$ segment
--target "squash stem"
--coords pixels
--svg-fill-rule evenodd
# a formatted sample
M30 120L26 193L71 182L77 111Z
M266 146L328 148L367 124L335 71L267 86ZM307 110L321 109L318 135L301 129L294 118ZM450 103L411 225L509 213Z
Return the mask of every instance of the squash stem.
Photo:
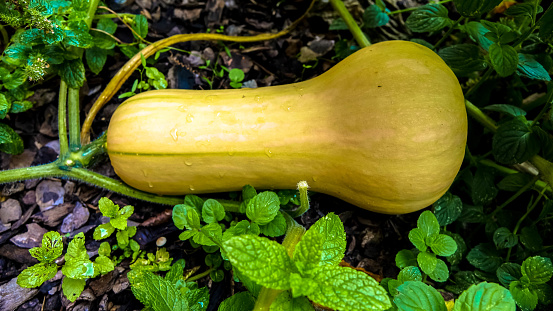
M496 132L498 127L494 120L485 114L477 107L469 101L465 99L465 105L467 109L468 114L477 120L478 122L491 131L495 133Z
M287 231L284 239L282 243L286 250L288 254L288 256L292 258L294 251L296 246L302 238L305 233L306 229L295 221L292 217L285 212L283 212L287 225ZM254 307L253 311L269 311L271 305L276 298L283 290L278 290L262 287L259 294Z
M287 34L305 18L313 6L315 1L313 0L307 10L299 19L295 21L289 26L280 32L273 34L266 33L248 37L240 36L230 36L218 34L207 34L203 33L195 34L181 34L172 36L158 41L146 47L129 60L116 74L110 81L91 108L84 121L81 131L81 144L87 144L90 140L89 133L93 120L99 111L115 94L132 74L141 64L141 55L145 58L155 54L157 51L175 44L191 41L199 41L203 40L216 41L243 42L252 42L272 40Z
M67 129L67 94L68 96L67 89L67 85L65 81L61 80L60 85L59 91L58 110L58 132L60 148L60 156L64 156L68 154L69 150L68 144Z
M296 218L300 216L306 212L309 208L309 198L307 194L308 185L306 181L301 181L297 184L300 197L300 207L296 210L288 214L293 218Z
M363 48L371 45L371 42L363 32L354 19L341 0L329 0L334 9L340 16L344 21L348 27L354 38L360 47Z
M68 95L68 113L69 135L69 149L73 152L77 151L81 148L80 133L80 114L79 93L79 89L69 88Z

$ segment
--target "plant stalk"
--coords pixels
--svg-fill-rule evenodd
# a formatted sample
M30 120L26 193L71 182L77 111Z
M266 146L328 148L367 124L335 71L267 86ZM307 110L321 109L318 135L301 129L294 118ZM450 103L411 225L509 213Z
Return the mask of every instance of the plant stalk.
M59 91L58 110L58 133L60 148L60 155L66 155L69 151L69 147L67 133L67 100L68 90L67 85L65 81L61 80L60 85Z
M357 43L361 48L366 47L371 45L370 41L363 32L360 28L357 23L352 16L345 6L342 0L329 0L334 9L340 16L345 22Z
M69 147L70 151L74 152L80 150L81 146L80 133L80 110L79 89L69 88L68 95L68 109L69 131Z

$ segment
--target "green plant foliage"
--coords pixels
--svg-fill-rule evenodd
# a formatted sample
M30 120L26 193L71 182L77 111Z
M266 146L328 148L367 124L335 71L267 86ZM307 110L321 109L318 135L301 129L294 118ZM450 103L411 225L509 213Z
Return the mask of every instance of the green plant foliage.
M406 24L412 31L417 32L432 32L440 30L448 26L452 23L448 16L448 11L446 7L440 4L428 4L417 8L406 20Z

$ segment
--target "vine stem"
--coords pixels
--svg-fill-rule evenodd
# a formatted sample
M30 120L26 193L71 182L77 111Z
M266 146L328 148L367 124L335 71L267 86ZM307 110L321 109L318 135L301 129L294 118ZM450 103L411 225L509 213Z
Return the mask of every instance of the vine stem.
M461 22L465 20L467 18L462 16L454 22L448 30L438 42L434 45L432 49L434 50L444 42L451 34L456 28L457 25Z
M65 81L61 80L59 89L58 110L58 133L60 148L60 155L66 155L69 151L69 147L67 133L67 100L68 90L67 85Z
M371 45L370 41L362 31L354 19L341 0L329 0L334 9L340 16L343 19L359 46L363 48Z
M69 133L69 147L70 151L77 151L81 148L80 131L80 118L79 89L69 88L68 95L68 107Z
M275 34L269 34L265 33L249 37L237 36L230 36L219 34L182 34L176 35L160 40L149 45L130 59L114 76L91 108L86 117L81 130L81 143L86 144L90 142L90 131L93 120L99 111L115 94L132 74L141 64L141 55L147 58L162 49L178 43L193 41L199 41L206 40L213 41L250 42L265 41L274 39L289 33L299 22L305 18L313 6L315 1L313 0L304 14L285 29Z

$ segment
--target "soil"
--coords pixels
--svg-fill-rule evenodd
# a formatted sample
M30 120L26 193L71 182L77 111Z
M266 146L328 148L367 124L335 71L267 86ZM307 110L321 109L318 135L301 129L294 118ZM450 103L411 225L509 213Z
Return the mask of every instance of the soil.
M8 217L0 228L0 288L6 289L8 283L27 267L37 262L28 252L29 248L39 246L42 233L53 229L71 238L80 232L85 232L87 250L94 253L100 244L92 239L93 229L104 221L97 207L100 197L108 197L121 206L133 205L136 213L129 219L139 225L136 239L144 251L155 252L157 239L164 236L167 240L167 248L174 260L185 258L187 270L199 266L199 273L206 270L203 251L193 249L189 242L178 240L179 230L174 226L167 211L171 207L153 204L125 197L79 182L63 179L26 180L25 182L2 185L2 209L6 208ZM198 68L205 64L199 56L212 59L229 68L240 68L245 72L247 85L260 87L290 83L308 79L321 74L336 63L334 47L342 39L351 40L350 32L330 30L330 24L337 18L331 6L318 0L310 15L290 34L271 41L246 44L219 42L189 42L174 46L188 53L174 50L162 54L154 65L167 76L170 88L209 89L208 85L203 78L212 79L214 89L230 88L228 78L213 78L213 71ZM119 13L142 13L148 18L149 28L148 40L152 42L173 34L212 32L246 36L259 33L280 31L304 13L310 2L306 0L265 1L243 0L112 0L105 3ZM399 250L411 247L406 234L416 223L416 215L391 216L368 212L327 195L313 193L310 210L297 220L307 228L326 213L335 212L343 220L347 235L347 248L344 261L354 267L362 268L379 278L396 276L395 255ZM138 310L143 307L131 292L126 275L130 263L127 259L113 272L87 282L84 292L75 303L70 303L61 293L61 274L43 284L38 290L18 293L19 304L16 310ZM34 95L35 107L26 113L15 115L9 122L25 140L25 153L16 156L1 155L1 168L6 169L49 163L57 158L59 151L57 140L57 98L59 83L55 78L36 86ZM99 75L87 74L87 82L81 93L82 118L111 78L127 59L119 53L108 59L107 65ZM241 289L228 271L223 281L214 283L207 276L199 281L199 286L209 286L211 298L208 310L215 310L223 300ZM407 30L401 22L396 21L369 34L374 41L403 38ZM106 130L112 113L123 100L115 98L98 115L92 129L92 136L96 137ZM359 20L369 1L345 1L350 10ZM124 42L132 42L132 33L119 22L119 27L115 36ZM94 168L98 172L117 179L108 161ZM427 1L404 0L394 2L398 9L418 5ZM119 94L129 91L138 73L125 83ZM229 193L213 196L228 199ZM143 226L150 221L153 225Z

